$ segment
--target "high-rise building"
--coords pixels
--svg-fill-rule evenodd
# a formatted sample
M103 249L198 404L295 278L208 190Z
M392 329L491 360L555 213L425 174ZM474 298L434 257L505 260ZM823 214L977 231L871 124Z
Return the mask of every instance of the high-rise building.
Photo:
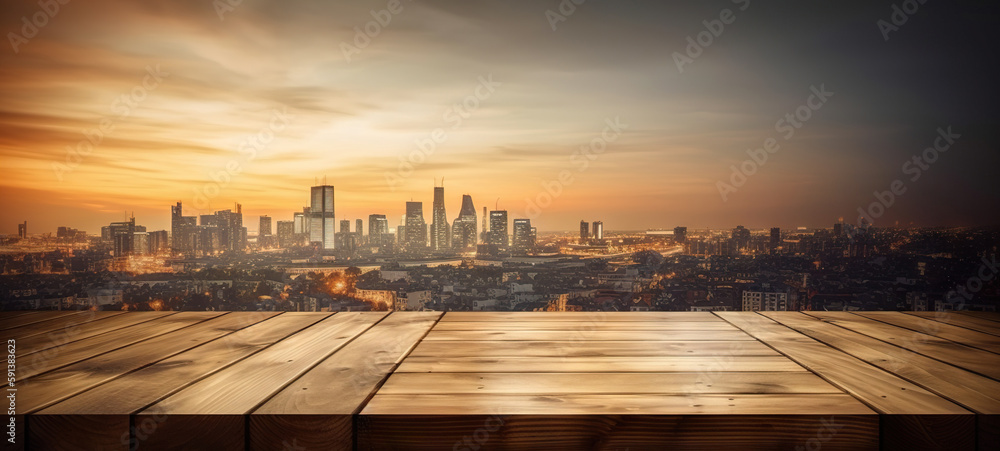
M512 247L516 253L524 253L533 249L535 245L535 238L530 219L515 219L513 222L513 230Z
M406 202L405 231L404 243L409 250L420 250L427 247L427 225L423 217L422 202L411 202Z
M339 233L350 233L350 220L341 220L339 223Z
M26 239L28 234L27 229L27 221L24 221L22 224L18 224L18 237L21 239Z
M156 254L169 251L171 247L168 238L168 232L164 230L159 231L149 232L149 247L150 253Z
M739 224L732 232L732 236L733 246L735 246L735 252L738 254L745 252L749 247L751 238L751 234L750 230Z
M687 227L679 226L674 228L674 240L679 243L685 243L687 240Z
M193 252L195 247L194 240L194 236L197 225L197 216L183 216L182 211L182 202L177 202L175 206L171 206L171 247L174 252L183 253Z
M360 219L356 219L355 224L355 231L358 236L359 240L364 236L363 229L363 220L359 218Z
M313 243L318 243L319 248L328 250L335 248L335 220L334 187L329 185L320 185L311 188L311 201L309 222L310 230L309 242Z
M603 240L604 238L603 221L594 221L593 224L593 235L596 240Z
M386 243L382 242L389 234L389 228L386 216L382 214L373 214L369 216L369 247L378 249L381 251Z
M494 245L501 249L506 249L509 245L508 220L508 214L506 210L497 210L495 211L490 211L490 229L488 234L489 238L486 244Z
M287 248L296 244L295 239L295 222L294 221L277 221L276 225L278 246L281 248Z
M590 230L589 223L585 221L581 220L580 225L580 240L582 245L583 244L590 239Z
M113 245L113 255L116 257L124 257L129 255L146 253L142 248L136 248L136 233L145 234L146 230L144 226L137 226L135 223L135 218L131 217L128 221L120 222L114 222L107 226L107 236L111 241ZM145 246L148 250L148 236L142 236L140 246Z
M781 237L781 232L780 228L771 228L770 231L770 243L769 241L770 251L773 253L777 251L778 247L780 247L782 242Z
M462 207L459 216L455 220L452 226L452 248L459 250L468 250L475 249L477 242L477 214L470 195L463 195Z
M272 222L271 217L265 215L261 215L259 221L258 237L266 237L272 235Z
M450 239L451 231L446 216L446 212L444 200L444 186L440 187L434 187L434 192L432 210L431 239L431 246L432 250L442 250L451 248Z
M246 229L243 225L242 214L242 207L238 202L235 206L235 211L231 210L223 210L215 212L214 215L202 215L202 226L215 227L218 231L219 246L211 249L238 253L244 251L246 247ZM200 246L202 251L210 251L203 241Z

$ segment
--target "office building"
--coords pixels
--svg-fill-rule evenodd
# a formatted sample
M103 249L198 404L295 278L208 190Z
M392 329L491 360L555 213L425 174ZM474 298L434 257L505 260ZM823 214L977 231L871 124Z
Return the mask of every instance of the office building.
M427 248L427 225L423 217L422 202L412 202L406 202L405 230L404 241L407 250L421 250Z
M508 212L505 210L498 210L494 211L490 211L490 223L489 238L487 244L496 246L500 249L506 249L509 245L508 218Z
M451 235L450 227L446 218L446 211L444 201L444 188L443 187L434 187L434 192L432 208L431 241L431 249L437 251L448 249L451 247L450 241Z
M289 248L296 244L298 244L295 239L295 222L294 221L277 221L276 227L277 231L277 240L279 248Z
M477 214L470 195L463 195L462 205L459 216L455 220L452 226L452 247L457 250L466 251L475 249L477 242Z
M603 222L599 221L595 221L593 224L593 233L594 239L599 240L603 240L604 238Z
M309 241L317 246L321 249L330 250L335 248L335 220L334 187L329 185L320 185L311 188L311 202L309 216Z
M24 221L22 224L18 224L18 237L21 239L26 239L28 234L27 229L27 221Z
M535 239L530 219L515 219L513 222L513 232L512 247L515 252L520 253L525 253L532 250L535 245Z
M581 220L580 225L580 240L581 244L585 244L589 240L590 236L590 230L589 223L585 221Z

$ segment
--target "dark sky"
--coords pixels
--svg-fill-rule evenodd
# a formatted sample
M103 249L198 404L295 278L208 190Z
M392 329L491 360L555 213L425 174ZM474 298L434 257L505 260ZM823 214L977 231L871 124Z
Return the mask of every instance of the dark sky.
M337 219L354 219L378 212L398 220L410 198L430 204L434 179L445 178L449 218L457 215L463 193L471 194L477 205L509 209L513 218L529 216L540 230L571 230L579 220L603 220L609 230L658 227L827 226L842 217L851 222L897 179L905 190L874 222L878 225L976 225L1000 223L996 170L1000 162L996 84L1000 76L997 2L928 0L885 39L878 22L892 23L893 1L711 1L689 2L588 0L551 27L561 1L401 1L398 13L383 13L389 0L349 2L244 0L239 6L219 10L208 0L130 2L98 0L66 3L30 38L23 39L22 18L44 13L35 1L9 2L0 13L0 29L8 38L0 57L0 209L5 210L0 233L16 233L16 223L28 219L39 233L65 224L93 232L130 210L152 230L168 227L169 205L180 199L191 214L226 208L239 201L247 215L267 214L284 221L308 202L308 187L324 175L337 189ZM903 165L922 153L947 126L961 137L914 181ZM780 148L735 190L720 194L720 184L771 137ZM736 18L679 71L675 58L726 8ZM788 140L776 127L783 117L808 103L814 87L834 92ZM71 150L105 118L113 127L92 150L78 158ZM417 147L439 129L444 139L428 152ZM248 150L247 140L262 133L274 137L265 143ZM362 47L355 36L367 26L376 31ZM141 95L124 113L120 96ZM155 82L146 76L158 67L163 76ZM389 22L374 28L372 12ZM608 122L624 125L607 133Z

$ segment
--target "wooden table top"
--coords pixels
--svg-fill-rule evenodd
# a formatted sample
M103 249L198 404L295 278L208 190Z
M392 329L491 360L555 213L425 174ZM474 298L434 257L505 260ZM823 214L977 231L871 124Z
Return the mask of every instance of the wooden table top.
M20 442L14 448L145 449L442 449L654 449L668 443L676 448L731 447L870 449L932 444L961 449L981 449L1000 437L1000 316L970 312L527 312L348 312L344 313L214 312L104 312L34 311L0 313L0 337L15 342L15 383L3 391L15 393Z

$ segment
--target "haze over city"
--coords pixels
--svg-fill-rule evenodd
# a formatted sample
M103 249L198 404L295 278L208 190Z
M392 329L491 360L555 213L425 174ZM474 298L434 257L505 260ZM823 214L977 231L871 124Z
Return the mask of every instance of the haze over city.
M640 230L684 224L693 227L827 227L841 217L850 223L897 179L907 184L875 224L929 226L997 224L997 192L989 175L1000 162L992 84L997 77L996 33L981 2L926 3L893 30L891 5L871 2L762 2L738 0L679 6L640 1L589 1L569 9L559 2L261 2L181 1L155 4L100 1L61 3L53 15L32 2L15 2L0 14L7 47L0 55L0 208L5 212L0 232L10 234L26 219L38 233L66 225L93 232L132 213L151 228L169 228L169 205L181 200L193 212L208 213L242 203L245 214L288 218L308 203L308 188L324 177L336 188L337 218L363 218L379 212L398 222L409 199L430 203L433 181L444 179L449 216L458 212L462 194L471 194L478 208L497 206L521 217L568 170L572 183L559 183L558 196L531 218L539 230L573 230L581 219L605 221L612 230ZM905 167L949 127L959 138L914 180ZM741 186L733 186L733 172L771 137L779 147ZM814 104L814 91L832 93L789 134L787 115ZM705 31L718 33L707 46L690 44ZM723 9L733 12L727 25L719 20ZM619 124L615 133L605 134L609 122ZM274 137L255 144L254 136Z

